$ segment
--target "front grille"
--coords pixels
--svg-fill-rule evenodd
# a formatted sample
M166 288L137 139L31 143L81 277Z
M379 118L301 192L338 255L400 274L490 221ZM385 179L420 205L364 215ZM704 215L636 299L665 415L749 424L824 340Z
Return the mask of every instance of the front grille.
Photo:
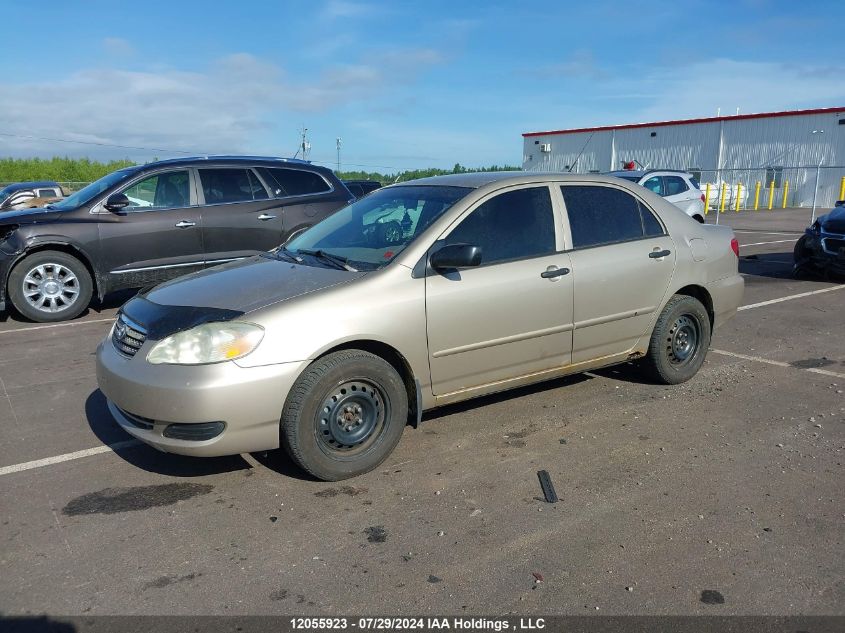
M120 313L113 330L112 337L113 343L118 351L124 355L132 358L146 341L147 333L143 327L127 318L124 314Z
M824 241L824 247L826 251L833 254L837 254L841 252L841 249L845 248L845 239L826 238L822 241Z

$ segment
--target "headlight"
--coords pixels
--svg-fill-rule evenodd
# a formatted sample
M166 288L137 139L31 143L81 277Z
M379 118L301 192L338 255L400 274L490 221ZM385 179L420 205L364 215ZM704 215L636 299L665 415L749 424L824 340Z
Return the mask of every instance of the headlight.
M264 334L263 328L257 325L239 322L220 322L204 324L170 336L157 343L148 354L147 361L152 364L170 364L193 365L217 363L240 358L252 352L260 343Z

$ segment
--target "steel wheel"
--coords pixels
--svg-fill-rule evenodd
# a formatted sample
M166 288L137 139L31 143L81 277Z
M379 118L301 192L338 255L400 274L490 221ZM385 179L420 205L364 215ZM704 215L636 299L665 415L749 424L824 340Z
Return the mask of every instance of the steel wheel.
M350 456L365 450L377 440L384 426L385 419L390 415L389 404L380 387L370 381L354 380L344 382L336 387L324 400L317 417L316 434L321 450L337 457Z
M700 325L693 315L684 314L677 318L669 330L667 340L667 355L671 365L680 366L689 363L695 354L700 336Z
M77 300L80 294L80 282L76 275L67 267L57 263L49 262L32 267L25 275L22 284L22 293L26 301L31 307L40 312L55 313L69 309Z

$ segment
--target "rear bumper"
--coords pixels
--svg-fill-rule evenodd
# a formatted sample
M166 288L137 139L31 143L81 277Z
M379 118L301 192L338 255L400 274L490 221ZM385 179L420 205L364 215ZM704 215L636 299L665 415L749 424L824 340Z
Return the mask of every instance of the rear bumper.
M744 294L744 279L738 274L715 281L707 285L707 289L713 301L714 321L714 329L719 327L735 315L742 302Z
M145 361L146 349L142 349L134 358L127 358L116 351L111 341L107 338L97 349L97 382L108 401L108 407L115 420L126 432L161 451L194 456L219 456L274 449L280 446L279 429L282 410L289 391L307 361L248 368L240 367L233 362L199 366L153 365ZM181 439L190 425L195 425L197 433L189 433L194 439ZM216 432L205 432L217 422ZM176 429L181 437L169 437Z

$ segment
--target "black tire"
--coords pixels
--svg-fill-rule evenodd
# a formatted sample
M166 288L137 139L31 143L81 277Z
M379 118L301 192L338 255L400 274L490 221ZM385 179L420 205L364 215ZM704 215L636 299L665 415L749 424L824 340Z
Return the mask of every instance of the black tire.
M812 252L806 245L807 237L805 234L797 241L793 251L794 266L793 267L793 276L797 279L806 279L816 276L816 272L813 268L811 261Z
M408 395L402 379L393 366L379 356L360 350L344 350L324 356L312 363L297 380L289 394L282 413L280 433L282 444L289 455L300 467L315 477L325 481L337 481L365 473L375 468L386 459L398 443L408 419Z
M644 368L655 381L665 384L679 384L692 378L703 364L711 338L711 326L709 316L703 305L693 297L682 295L674 295L667 303L657 320L651 338L647 354L642 363Z
M93 283L87 268L79 259L60 251L41 251L27 256L15 266L10 275L8 283L8 294L11 304L17 312L26 318L36 322L54 322L72 319L82 313L89 305L93 292ZM40 286L37 281L42 281L50 285Z

